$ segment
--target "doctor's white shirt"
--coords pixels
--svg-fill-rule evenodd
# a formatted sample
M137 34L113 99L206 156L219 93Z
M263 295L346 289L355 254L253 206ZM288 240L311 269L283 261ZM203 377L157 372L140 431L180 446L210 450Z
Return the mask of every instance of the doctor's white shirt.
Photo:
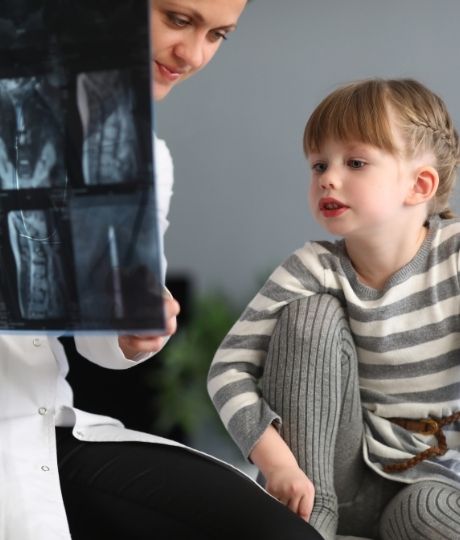
M179 444L156 436L126 429L117 420L80 411L74 408L72 391L65 378L68 371L68 365L64 350L57 337L23 334L0 334L0 540L71 540L60 488L57 466L55 426L71 426L75 437L88 441L122 441L131 440L175 445ZM117 336L81 336L74 337L78 352L87 359L101 366L113 369L127 369L146 359L149 355L141 356L134 361L125 358L118 344ZM158 218L162 237L168 225L167 217L173 182L173 173L171 157L165 143L155 138Z

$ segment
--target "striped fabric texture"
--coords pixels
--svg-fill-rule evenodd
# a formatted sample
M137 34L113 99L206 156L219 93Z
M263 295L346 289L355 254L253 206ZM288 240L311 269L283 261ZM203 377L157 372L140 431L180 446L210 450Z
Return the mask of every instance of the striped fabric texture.
M261 395L260 386L268 346L282 308L291 302L310 295L331 294L339 299L347 315L357 351L359 366L359 381L365 422L364 457L368 464L383 476L407 482L423 479L438 478L450 482L460 482L460 421L445 428L449 450L444 456L426 461L407 471L387 475L382 472L382 464L405 460L436 443L436 438L410 432L390 422L387 418L396 417L410 418L443 417L460 410L460 289L459 276L460 220L442 220L435 216L429 220L429 230L424 242L414 258L391 277L382 290L373 289L359 282L342 240L335 242L309 242L295 252L275 270L232 328L215 355L208 375L208 391L223 422L246 457L270 422L280 420Z

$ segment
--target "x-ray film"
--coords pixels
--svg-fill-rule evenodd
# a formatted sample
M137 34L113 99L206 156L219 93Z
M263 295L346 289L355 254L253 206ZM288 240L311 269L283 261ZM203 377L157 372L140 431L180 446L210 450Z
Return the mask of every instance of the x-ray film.
M156 211L150 80L149 0L0 0L0 329L7 330L74 332L85 331L161 331L164 327L158 228Z

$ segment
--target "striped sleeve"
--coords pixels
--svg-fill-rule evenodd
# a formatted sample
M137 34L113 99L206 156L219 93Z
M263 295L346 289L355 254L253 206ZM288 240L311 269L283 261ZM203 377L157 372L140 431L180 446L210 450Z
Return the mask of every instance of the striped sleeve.
M304 248L296 252L274 271L260 291L253 299L223 341L215 355L208 376L208 392L225 426L245 457L248 457L254 446L269 424L282 421L262 397L259 388L259 382L262 376L269 343L280 313L284 306L300 298L321 292L324 288L322 282L323 269L318 265L316 272L311 272L306 266L310 259L318 259L308 243Z

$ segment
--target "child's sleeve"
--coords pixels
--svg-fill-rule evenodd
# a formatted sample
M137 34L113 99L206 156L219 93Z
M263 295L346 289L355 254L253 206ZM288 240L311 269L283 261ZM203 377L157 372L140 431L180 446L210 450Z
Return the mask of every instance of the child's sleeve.
M255 444L269 425L274 422L281 423L281 419L269 406L262 396L259 387L259 382L263 374L265 361L271 337L283 307L292 301L321 292L322 286L320 282L304 265L298 251L274 271L263 287L250 303L223 341L215 355L208 374L208 392L226 428L239 447L245 457L249 456Z

